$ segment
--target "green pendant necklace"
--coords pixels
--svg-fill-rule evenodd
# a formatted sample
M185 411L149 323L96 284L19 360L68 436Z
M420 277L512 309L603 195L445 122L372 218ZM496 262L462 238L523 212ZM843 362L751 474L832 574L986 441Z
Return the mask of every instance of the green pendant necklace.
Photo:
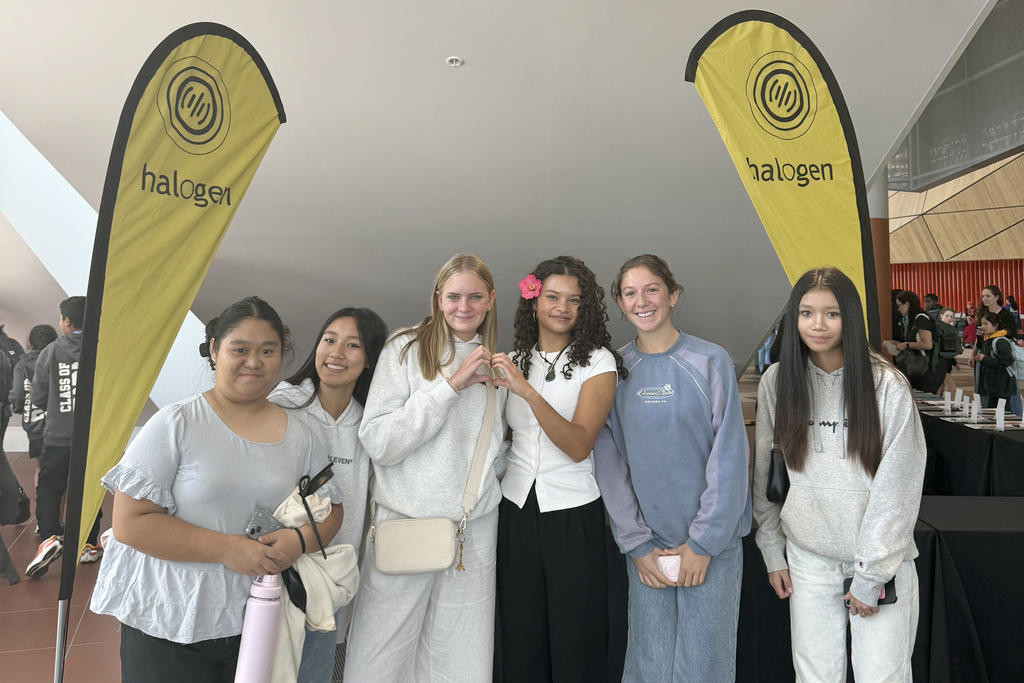
M552 382L555 378L556 374L555 367L560 357L567 347L567 346L560 350L553 361L548 361L547 357L538 349L538 353L543 361L547 364L548 370L545 376L545 382Z

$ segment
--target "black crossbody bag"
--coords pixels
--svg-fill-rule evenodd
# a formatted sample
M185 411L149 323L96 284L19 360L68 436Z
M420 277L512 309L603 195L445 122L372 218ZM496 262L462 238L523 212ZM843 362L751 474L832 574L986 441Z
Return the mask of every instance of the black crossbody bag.
M766 497L768 501L781 505L785 502L790 486L790 481L783 453L776 440L778 425L777 410L773 427L773 437L769 460L769 467L766 488ZM776 401L776 409L778 404Z

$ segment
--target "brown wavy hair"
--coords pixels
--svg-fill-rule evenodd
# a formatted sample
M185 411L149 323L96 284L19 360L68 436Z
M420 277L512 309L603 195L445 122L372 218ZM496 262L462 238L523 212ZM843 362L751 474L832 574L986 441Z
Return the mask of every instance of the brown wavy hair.
M571 379L574 366L585 366L589 364L590 353L599 348L607 348L614 356L619 377L625 379L628 371L623 367L621 356L611 347L611 336L607 329L608 318L603 289L598 284L594 274L583 261L571 256L561 256L540 262L532 272L535 277L543 282L553 274L576 277L581 293L576 323L571 332L566 361L561 370L565 379ZM539 328L535 313L535 299L520 298L514 320L515 336L512 360L528 378L533 348L539 341Z

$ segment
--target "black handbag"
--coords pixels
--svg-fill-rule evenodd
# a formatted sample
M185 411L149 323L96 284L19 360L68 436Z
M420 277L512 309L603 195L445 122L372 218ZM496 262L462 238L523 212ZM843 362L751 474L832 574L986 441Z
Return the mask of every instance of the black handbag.
M766 497L770 502L782 505L786 499L790 485L787 469L782 451L773 445L770 455L769 468L766 490Z
M785 502L790 486L790 481L783 453L774 440L774 436L778 430L778 421L776 413L773 435L773 441L769 459L769 467L766 488L766 497L769 502L781 504Z
M908 346L895 356L894 363L912 384L928 375L931 365L929 356L922 351L911 348ZM906 341L918 341L918 333L917 318L924 317L927 321L929 316L920 312L915 318L906 333ZM933 346L938 340L934 338L933 332Z
M919 380L928 373L930 364L928 357L918 350L907 347L903 350L894 358L894 362L898 369L912 382Z
M4 453L0 452L0 525L13 525L20 524L28 520L30 516L30 501L14 474Z

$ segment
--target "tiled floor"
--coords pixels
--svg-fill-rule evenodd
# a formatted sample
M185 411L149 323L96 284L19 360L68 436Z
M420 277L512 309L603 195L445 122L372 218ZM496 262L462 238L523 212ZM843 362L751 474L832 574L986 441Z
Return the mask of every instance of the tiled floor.
M53 680L58 606L59 561L50 566L49 571L38 580L25 578L24 570L34 555L38 540L34 533L35 518L22 525L0 527L0 534L22 579L12 587L0 578L0 680L22 683L45 683ZM64 680L70 683L112 682L120 680L119 642L121 637L117 620L90 612L87 607L99 564L86 564L78 567L69 610L68 644ZM6 452L16 476L34 502L34 466L25 452ZM104 506L105 521L110 519L109 497ZM9 428L21 430L16 421Z
M0 578L0 680L22 683L42 683L52 681L55 652L59 569L57 563L39 580L23 578L20 583L10 587ZM70 683L115 682L120 679L119 626L116 620L89 612L87 606L99 565L79 565L69 612L69 644L64 680ZM21 576L34 554L38 540L33 532L36 523L33 519L23 525L0 527L0 533ZM760 376L749 368L741 377L739 383L744 415L748 421L749 437L753 438L754 401ZM25 452L8 451L8 458L23 487L34 501L34 466ZM972 386L972 375L965 363L953 375L957 385L964 388ZM104 520L110 520L109 495L104 506ZM9 430L21 430L15 421ZM14 435L8 434L8 445Z

